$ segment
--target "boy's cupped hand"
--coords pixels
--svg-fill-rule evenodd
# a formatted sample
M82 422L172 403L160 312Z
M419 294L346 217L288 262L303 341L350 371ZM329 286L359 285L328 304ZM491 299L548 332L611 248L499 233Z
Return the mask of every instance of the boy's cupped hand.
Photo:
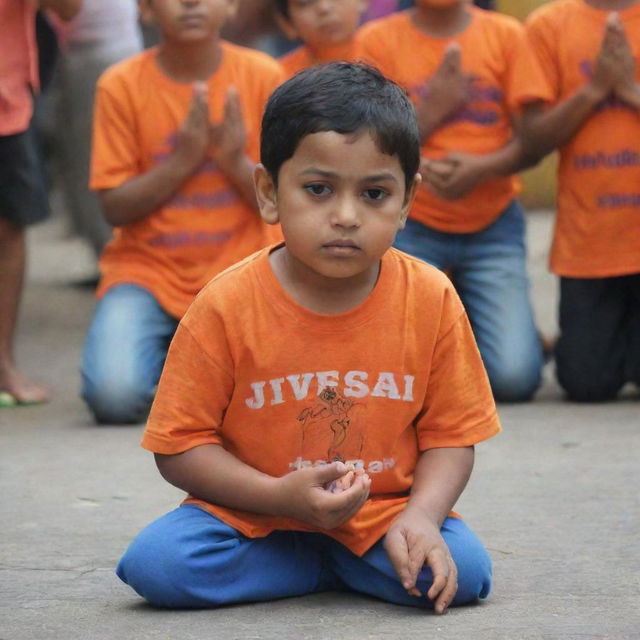
M369 496L371 481L366 473L354 471L353 467L340 462L334 462L323 466L302 468L281 477L281 485L283 500L283 515L322 529L333 529L348 521L358 512Z
M438 525L419 510L408 505L394 522L385 536L384 547L403 586L411 596L422 596L417 584L419 573L426 564L431 570L434 580L425 595L434 603L435 613L442 614L446 612L457 591L457 569L446 543L440 533Z

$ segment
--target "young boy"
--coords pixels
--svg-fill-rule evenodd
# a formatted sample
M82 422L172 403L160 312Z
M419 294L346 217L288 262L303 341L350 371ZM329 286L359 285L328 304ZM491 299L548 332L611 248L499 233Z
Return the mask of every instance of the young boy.
M539 385L543 360L541 344L533 317L526 266L523 210L516 199L517 184L512 175L524 162L511 120L528 98L528 85L540 72L527 49L523 28L515 19L476 8L465 0L417 0L414 8L365 25L360 32L360 53L408 90L417 107L422 147L424 180L404 231L399 235L396 246L448 272L465 305L497 400L522 401L530 399Z
M102 75L97 90L91 187L98 191L106 219L117 228L101 259L102 278L97 292L100 299L87 339L82 362L83 396L99 423L130 423L144 421L151 403L170 340L184 311L204 284L218 272L269 243L267 229L257 213L252 175L258 155L260 119L268 95L282 80L280 65L267 55L219 40L218 33L234 6L233 0L143 0L140 5L146 17L155 19L163 36L161 45L116 65Z
M17 366L14 351L14 340L26 264L26 228L47 218L49 211L48 196L40 154L38 137L33 120L34 96L40 88L39 65L36 37L37 3L27 0L4 0L0 5L0 42L3 50L0 56L0 408L11 406L43 403L49 400L51 392L48 388L26 376ZM43 0L40 4L62 20L70 20L80 8L81 0Z
M636 144L640 134L640 91L636 61L640 51L640 2L636 0L561 0L547 5L531 15L527 26L529 38L542 63L544 81L537 94L541 101L527 109L524 122L527 145L540 156L558 146L560 150L558 211L551 255L551 269L560 276L559 337L556 349L557 378L571 400L598 401L613 399L628 380L640 385L640 177L640 160Z
M367 7L367 0L276 0L276 19L286 36L292 40L301 40L304 44L279 59L288 77L314 64L338 60L355 60L357 56L357 39L356 34L363 13Z
M418 182L419 148L414 110L402 90L374 69L344 61L302 71L274 92L263 118L261 160L255 178L261 213L266 221L281 224L286 242L258 252L214 279L196 299L176 331L142 443L153 452L163 477L190 494L182 506L151 524L138 535L119 564L118 575L151 603L165 607L202 607L299 595L329 589L350 589L400 604L446 610L448 605L472 602L489 594L491 563L481 543L459 518L450 514L471 473L475 443L495 435L500 429L490 389L463 307L446 277L432 267L389 247L405 219Z

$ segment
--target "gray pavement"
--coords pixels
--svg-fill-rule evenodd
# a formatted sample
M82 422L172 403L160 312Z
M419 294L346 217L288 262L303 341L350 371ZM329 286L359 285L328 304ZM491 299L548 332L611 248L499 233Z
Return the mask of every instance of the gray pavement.
M47 406L0 411L0 640L43 639L230 639L415 638L494 640L573 639L637 640L640 636L640 407L638 392L630 389L618 402L596 406L582 406L564 402L548 365L544 385L533 404L499 407L505 433L478 447L477 464L469 486L457 508L486 543L494 560L495 582L492 596L479 606L456 609L443 618L353 595L330 594L208 611L167 612L150 609L113 575L113 567L128 542L143 525L177 505L182 495L159 478L150 455L137 447L142 427L95 428L77 396L79 355L93 305L92 291L72 284L93 274L91 256L80 240L69 236L60 217L31 231L31 266L20 325L19 353L25 369L53 387L56 398ZM556 281L545 272L551 217L547 212L530 213L530 257L534 299L540 327L547 333L555 332Z

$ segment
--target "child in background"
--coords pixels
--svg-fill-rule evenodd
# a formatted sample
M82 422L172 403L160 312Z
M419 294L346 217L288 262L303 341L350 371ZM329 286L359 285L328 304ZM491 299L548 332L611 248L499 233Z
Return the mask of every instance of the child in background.
M287 37L293 40L301 40L304 44L279 59L287 75L291 76L300 70L319 63L337 60L354 60L357 56L357 39L356 35L362 15L367 6L367 0L275 0L277 22Z
M470 603L489 594L491 562L482 544L460 518L450 513L472 472L475 444L494 435L500 428L488 381L465 312L449 280L433 267L389 247L403 224L419 181L419 142L414 110L403 91L373 68L339 61L300 72L274 92L265 111L256 187L262 215L270 223L280 222L286 242L261 251L215 278L199 295L176 331L142 443L153 452L163 477L190 494L183 505L149 525L134 540L118 565L118 576L152 604L164 607L204 607L293 596L333 589L350 589L400 604L445 611L450 604Z
M25 271L27 250L26 227L46 219L49 213L48 196L34 119L34 95L40 87L38 51L36 41L36 21L37 3L27 0L3 0L0 4L0 41L2 48L0 55L0 407L43 403L50 399L50 389L26 376L18 367L14 352L14 341ZM70 20L80 8L81 0L42 0L40 4L63 20Z
M522 26L513 18L476 8L465 0L417 0L415 8L363 25L359 37L361 55L407 89L416 104L422 145L424 183L417 193L405 230L399 235L395 246L448 272L466 308L497 400L514 402L529 400L539 386L543 361L542 345L534 322L526 265L524 213L516 198L517 184L512 174L524 165L523 153L512 121L529 97L528 85L540 73L527 47Z
M640 385L640 185L640 91L637 61L640 51L640 3L636 0L561 0L545 5L530 16L527 26L529 38L545 72L542 87L530 86L541 100L525 111L524 126L527 147L540 156L559 146L560 152L557 217L550 262L552 270L560 276L559 337L555 353L558 380L570 399L578 401L600 401L613 399L628 380Z
M83 396L99 423L131 423L144 421L151 403L169 343L181 317L196 294L213 275L264 246L272 239L257 212L252 174L258 155L260 117L267 97L283 78L279 65L268 55L224 42L217 34L235 5L231 0L194 0L188 3L171 0L143 0L140 6L146 17L156 19L163 37L160 46L114 65L102 76L97 87L91 185L98 192L107 222L117 228L100 261L102 277L98 290L99 302L88 334L82 361Z

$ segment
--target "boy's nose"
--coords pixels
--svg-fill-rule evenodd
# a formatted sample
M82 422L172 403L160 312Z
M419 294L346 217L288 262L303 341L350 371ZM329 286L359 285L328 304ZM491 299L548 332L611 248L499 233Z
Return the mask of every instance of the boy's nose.
M357 204L352 198L342 198L336 202L335 208L333 212L332 220L332 224L336 226L347 227L360 227L360 216Z

